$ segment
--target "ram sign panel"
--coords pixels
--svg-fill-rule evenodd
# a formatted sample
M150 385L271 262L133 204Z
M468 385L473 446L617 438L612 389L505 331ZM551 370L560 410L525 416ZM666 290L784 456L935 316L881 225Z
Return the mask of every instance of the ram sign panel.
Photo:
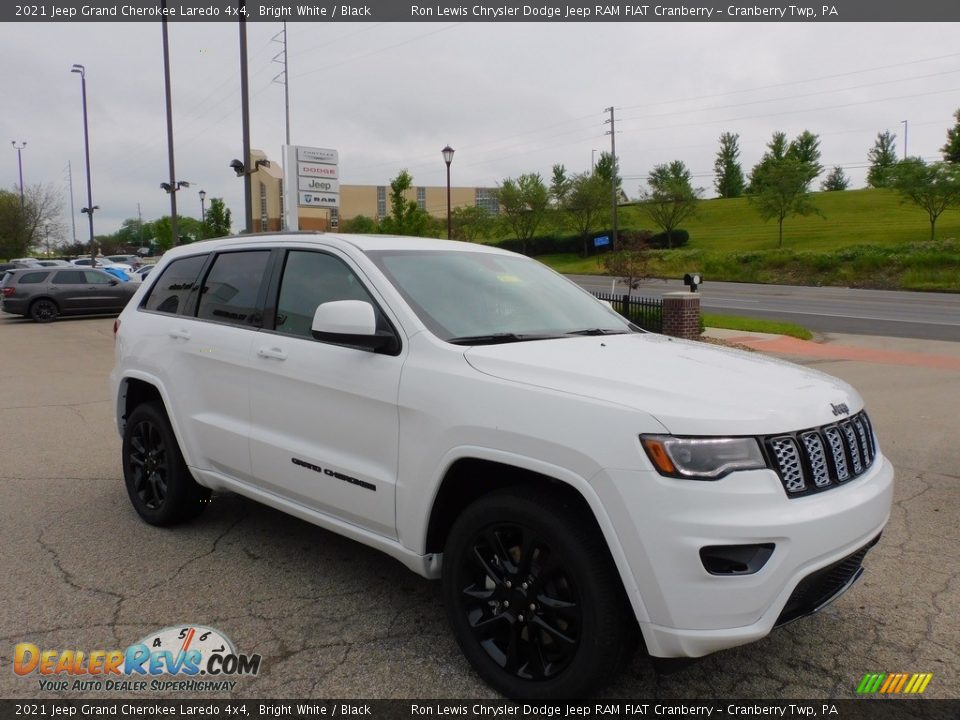
M307 192L300 191L299 194L299 203L301 206L318 207L338 207L339 195L335 193Z

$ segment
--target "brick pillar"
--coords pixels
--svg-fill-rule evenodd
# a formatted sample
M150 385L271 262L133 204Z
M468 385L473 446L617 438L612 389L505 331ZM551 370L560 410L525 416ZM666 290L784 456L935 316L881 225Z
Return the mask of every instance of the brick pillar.
M699 337L700 305L700 294L689 292L673 292L663 295L663 334L686 339L695 339Z

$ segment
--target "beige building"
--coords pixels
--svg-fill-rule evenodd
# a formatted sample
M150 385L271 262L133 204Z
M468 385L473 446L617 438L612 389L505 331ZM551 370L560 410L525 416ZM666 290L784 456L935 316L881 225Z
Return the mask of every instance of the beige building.
M366 216L379 221L390 212L389 197L390 187L388 183L382 185L340 185L340 211L324 208L299 208L299 230L328 230L337 229L340 219L348 220L360 216ZM257 161L267 160L266 154L260 150L251 150L250 167L258 167L251 175L253 218L253 232L282 230L282 206L284 199L283 170L280 164L271 160L268 165L256 165ZM496 188L462 187L451 187L451 208L478 206L483 207L493 214L498 214L499 206L494 193ZM431 215L441 219L446 217L446 186L416 186L409 189L405 196Z

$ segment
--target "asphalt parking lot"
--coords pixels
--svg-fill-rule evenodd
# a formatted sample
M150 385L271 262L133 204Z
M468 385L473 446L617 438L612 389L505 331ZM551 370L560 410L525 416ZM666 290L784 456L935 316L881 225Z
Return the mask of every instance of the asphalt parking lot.
M260 675L240 681L232 695L251 698L487 698L494 694L473 675L447 628L438 584L425 581L380 553L234 495L218 495L198 521L175 529L156 529L141 522L129 505L122 482L119 449L106 378L113 361L112 319L72 319L41 325L4 315L0 320L0 520L2 536L0 587L0 698L78 697L41 690L36 675L21 678L11 670L14 645L29 641L44 649L120 649L163 627L191 623L222 629L241 651L264 656ZM616 698L849 698L866 672L933 672L925 697L960 698L960 448L957 425L960 371L952 367L811 357L800 360L851 382L864 395L883 449L898 470L896 504L881 543L867 556L865 575L853 590L817 615L781 629L761 642L713 655L676 674L659 677L639 654L604 694ZM959 343L911 344L912 351L960 358ZM123 692L102 692L83 696L135 697ZM861 343L890 347L884 339L860 339Z

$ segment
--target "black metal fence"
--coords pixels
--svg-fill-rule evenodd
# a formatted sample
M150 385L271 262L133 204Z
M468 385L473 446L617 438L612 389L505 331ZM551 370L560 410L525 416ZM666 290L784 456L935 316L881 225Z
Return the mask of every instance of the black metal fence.
M624 294L620 295L598 292L592 294L599 299L610 303L614 310L635 324L651 332L661 333L663 328L663 303L661 298L637 297Z

